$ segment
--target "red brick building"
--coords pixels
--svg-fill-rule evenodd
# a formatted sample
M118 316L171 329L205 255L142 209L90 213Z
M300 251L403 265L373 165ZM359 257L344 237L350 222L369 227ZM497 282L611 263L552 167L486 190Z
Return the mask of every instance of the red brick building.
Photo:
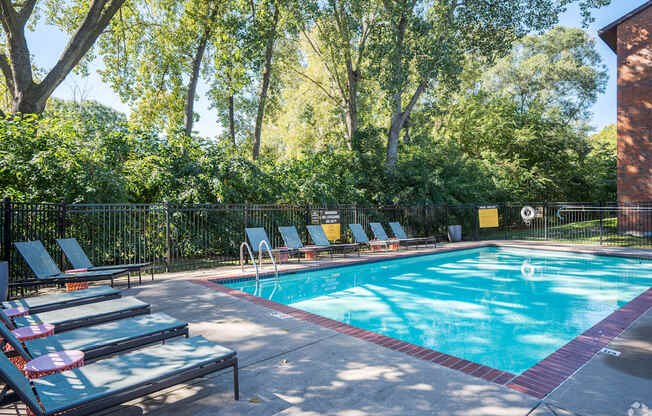
M602 29L598 34L617 55L617 66L618 70L617 81L617 125L618 139L617 144L618 162L617 181L619 202L623 204L652 201L652 46L650 42L652 38L652 0L651 0Z

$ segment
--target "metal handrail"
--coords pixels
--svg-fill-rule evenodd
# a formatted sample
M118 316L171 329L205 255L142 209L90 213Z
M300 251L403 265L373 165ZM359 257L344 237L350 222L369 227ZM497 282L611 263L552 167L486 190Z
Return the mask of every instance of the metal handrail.
M252 262L255 268L256 279L256 283L258 284L259 278L259 271L258 266L255 261L255 258L252 252L251 248L247 242L243 242L240 246L240 262L241 270L244 274L244 264L243 247L246 247Z
M266 240L262 240L259 244L259 262L262 267L262 262L263 246L266 246L269 255L272 262L274 266L275 272L275 276L277 281L279 280L278 271L277 265L275 261L270 247Z

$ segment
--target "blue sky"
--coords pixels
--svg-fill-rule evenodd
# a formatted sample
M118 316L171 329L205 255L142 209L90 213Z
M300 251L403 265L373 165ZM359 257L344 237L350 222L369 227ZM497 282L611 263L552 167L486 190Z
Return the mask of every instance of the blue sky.
M91 65L89 77L84 78L71 74L55 91L54 96L66 99L78 98L93 99L121 111L128 113L129 109L111 89L109 85L103 84L96 71L101 65L101 61L97 60ZM598 39L596 43L598 51L609 72L609 80L605 93L601 94L593 108L593 116L592 125L598 130L607 125L616 122L616 56L602 40ZM39 24L36 31L28 34L28 44L38 66L49 70L55 63L70 37L51 26ZM587 30L590 35L597 37L598 30L630 11L644 4L647 0L612 0L612 4L593 12L596 21L590 25ZM198 89L199 100L195 106L195 111L199 114L200 118L195 127L199 134L206 137L213 137L220 132L220 128L216 123L216 111L209 108L209 102L202 93L205 88L201 83ZM569 27L581 27L581 19L578 7L574 6L560 17L560 24Z

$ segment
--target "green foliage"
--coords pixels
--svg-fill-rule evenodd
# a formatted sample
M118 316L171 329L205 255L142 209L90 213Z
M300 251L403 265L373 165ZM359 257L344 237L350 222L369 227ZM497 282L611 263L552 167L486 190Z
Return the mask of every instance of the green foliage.
M126 4L99 45L105 60L104 77L133 109L130 117L94 102L73 103L52 99L41 118L9 117L0 121L0 193L18 200L84 202L207 202L413 204L553 200L614 200L616 180L615 125L589 138L586 125L589 108L603 88L606 77L592 41L582 30L556 28L544 34L523 36L512 48L512 42L529 29L554 25L556 13L545 13L554 4L562 8L571 1L454 2L460 7L453 11L451 1L411 2L360 0L353 2L304 2L263 0L219 2L217 17L208 21L206 3L195 0L148 1L146 8L135 0ZM182 131L184 104L199 35L208 28L212 31L201 66L207 93L220 114L218 122L227 128L229 109L234 109L235 144L226 133L216 140L187 135ZM261 156L255 163L249 160L265 49L274 29L274 53ZM395 169L386 170L388 136L395 139ZM276 30L270 20L277 6L282 12ZM350 114L357 115L357 124L349 139ZM587 10L605 0L587 0L582 3ZM78 22L57 22L74 28Z
M561 118L569 122L579 122L590 117L590 107L596 102L598 94L604 92L608 76L595 47L595 40L582 30L573 28L555 27L541 36L526 36L517 43L510 54L501 60L487 72L483 79L486 90L514 98L519 105L521 111L525 111L529 108L541 108L553 118Z

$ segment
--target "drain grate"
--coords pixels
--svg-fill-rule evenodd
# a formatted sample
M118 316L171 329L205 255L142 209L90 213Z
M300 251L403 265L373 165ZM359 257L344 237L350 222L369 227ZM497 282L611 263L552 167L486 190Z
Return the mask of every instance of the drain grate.
M601 353L607 354L612 356L619 357L621 354L621 352L616 350L610 349L605 347L600 350Z

